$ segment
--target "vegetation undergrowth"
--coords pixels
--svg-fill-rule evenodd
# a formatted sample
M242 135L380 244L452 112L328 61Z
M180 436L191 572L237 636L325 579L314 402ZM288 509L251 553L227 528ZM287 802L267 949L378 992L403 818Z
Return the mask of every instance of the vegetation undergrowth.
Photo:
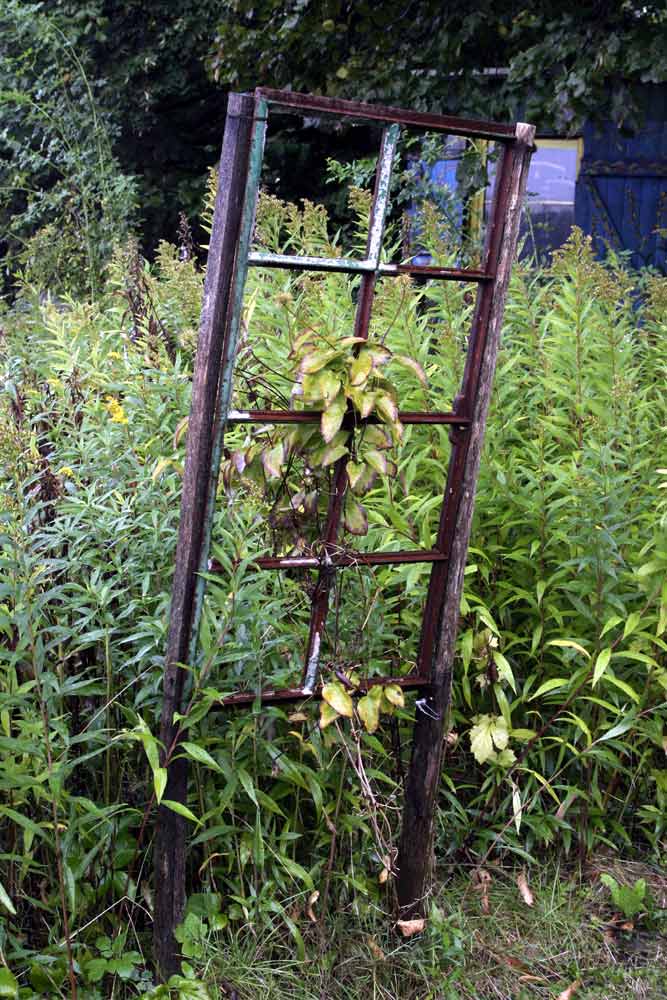
M603 849L665 861L667 649L667 518L664 502L667 347L667 282L595 262L588 242L577 231L548 270L514 269L483 462L466 586L435 851L439 865L466 863L477 873L473 918L454 883L435 896L425 934L400 944L391 935L395 849L415 701L389 705L373 725L346 707L322 727L316 705L220 712L220 699L233 690L293 682L299 676L313 582L309 572L268 573L253 562L259 554L309 553L319 532L332 463L286 447L283 430L229 431L213 550L218 570L210 575L199 661L190 665L192 681L181 749L192 761L188 913L179 933L186 964L172 995L295 995L319 995L353 996L357 975L376 996L485 996L481 978L469 985L466 933L496 955L511 896L522 913L518 888L500 894L503 867L535 865L548 849L583 864ZM0 653L0 826L2 837L0 984L7 995L168 996L168 987L152 992L149 945L152 901L151 834L154 798L162 793L156 731L201 275L187 251L164 244L150 268L131 242L116 252L96 300L44 298L29 284L2 318ZM299 339L351 330L356 284L343 275L254 270L247 286L235 405L239 409L298 404ZM418 286L401 277L378 284L371 335L385 353L375 390L409 410L447 408L458 387L472 305L467 288L450 281ZM409 671L414 663L428 567L349 567L338 575L322 656L324 681ZM449 446L445 428L411 426L389 433L381 447L364 446L363 516L347 519L346 551L432 546ZM323 210L263 198L256 240L265 249L321 255L337 252ZM601 963L578 935L563 973L544 958L557 937L551 924L540 957L516 957L545 981L494 987L488 996L548 996L581 978L595 997ZM555 877L548 892L537 874L543 929L555 913L572 928L568 888ZM435 261L447 264L452 250L427 217L423 237ZM361 232L368 198L352 193ZM335 351L318 370L343 371ZM330 928L343 951L325 947Z

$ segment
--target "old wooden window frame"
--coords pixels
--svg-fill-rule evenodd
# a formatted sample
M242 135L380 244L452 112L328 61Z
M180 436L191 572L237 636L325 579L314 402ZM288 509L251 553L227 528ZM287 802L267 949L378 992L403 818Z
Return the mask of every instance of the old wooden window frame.
M416 671L405 677L371 677L361 682L360 693L372 685L392 683L421 692L423 708L416 715L412 762L406 785L406 800L399 863L399 898L407 914L419 910L425 883L442 741L448 705L455 634L479 459L509 273L516 246L520 209L534 134L532 126L500 124L258 88L253 95L230 94L229 99L194 374L165 673L160 736L169 776L164 798L185 804L187 796L187 764L183 755L172 756L181 734L173 714L182 711L188 674L185 664L195 664L207 574L217 570L209 555L225 427L237 423L296 423L320 421L320 412L255 410L241 413L229 409L247 269L253 266L360 274L354 333L366 340L377 278L402 275L470 283L478 287L462 384L450 411L398 413L403 424L449 424L451 449L437 539L433 549L386 553L342 553L336 544L347 482L346 455L335 464L325 529L317 557L260 557L255 561L266 570L314 569L318 571L302 680L299 687L238 692L223 699L225 706L292 701L322 696L318 682L319 648L336 567L349 564L430 563L432 567L424 611ZM325 258L255 253L250 250L269 110L364 120L385 125L377 168L365 259ZM481 269L457 269L382 263L381 254L393 156L401 126L499 142L501 149ZM155 940L157 965L165 977L179 966L173 929L182 919L185 900L185 819L162 805L157 822ZM351 409L345 417L351 434L363 421Z

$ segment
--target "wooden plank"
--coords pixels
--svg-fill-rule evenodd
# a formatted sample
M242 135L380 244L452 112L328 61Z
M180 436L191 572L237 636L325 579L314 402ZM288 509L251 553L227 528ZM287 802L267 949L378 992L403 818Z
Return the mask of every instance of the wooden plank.
M177 737L177 728L173 720L174 712L182 711L184 686L187 673L180 665L186 662L191 641L197 573L201 561L205 515L210 483L214 422L223 349L225 320L228 306L246 182L252 117L254 104L251 97L230 94L221 154L213 230L211 237L194 374L182 492L180 523L171 600L169 633L165 664L160 736L163 747L162 760L168 764L168 780L164 798L183 803L187 800L187 764L184 758L168 761ZM165 979L179 970L178 946L172 933L183 917L185 902L185 858L186 820L162 805L156 819L155 856L154 956L160 977Z
M444 741L451 699L451 685L460 603L483 439L500 337L506 294L517 242L522 204L535 131L532 126L519 123L516 127L516 144L505 149L501 175L509 170L506 200L502 193L503 179L499 176L494 205L493 224L488 235L485 270L494 270L496 275L489 304L483 350L476 359L472 343L464 380L464 407L470 405L471 427L451 456L448 491L454 462L462 465L462 478L453 513L450 560L433 568L445 574L442 596L433 618L435 641L430 664L421 663L421 674L428 665L431 685L425 711L417 709L410 767L406 782L403 821L398 860L398 896L402 918L409 918L422 913L432 865L433 833ZM488 259L495 243L497 247L497 267ZM447 493L446 504L452 501Z

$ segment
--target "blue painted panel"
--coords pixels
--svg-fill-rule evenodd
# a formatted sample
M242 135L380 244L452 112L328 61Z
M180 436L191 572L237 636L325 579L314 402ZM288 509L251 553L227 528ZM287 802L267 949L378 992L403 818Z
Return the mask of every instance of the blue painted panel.
M616 251L629 251L631 264L635 267L651 265L667 272L667 240L658 230L667 229L667 122L654 120L645 122L641 132L635 136L624 135L610 122L601 126L587 125L584 131L584 156L575 197L575 222L585 231L592 235L597 253L603 258L609 245ZM608 172L613 165L614 173Z

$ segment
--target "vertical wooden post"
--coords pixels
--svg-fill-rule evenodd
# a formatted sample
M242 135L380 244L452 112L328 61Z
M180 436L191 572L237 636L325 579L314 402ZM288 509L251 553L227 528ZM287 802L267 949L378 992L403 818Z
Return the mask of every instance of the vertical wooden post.
M471 420L470 426L455 428L441 526L448 539L448 562L434 565L433 576L444 575L444 580L432 581L424 620L432 623L433 635L422 637L422 653L429 661L422 666L428 669L431 685L425 711L417 709L410 766L407 778L398 864L398 897L403 919L422 914L431 871L434 824L444 739L450 706L452 674L461 595L483 439L500 338L506 293L517 243L522 203L535 132L532 126L520 123L516 127L516 142L505 147L497 176L492 217L485 249L485 270L495 275L493 282L480 289L457 412Z
M165 665L160 735L164 755L171 750L178 735L173 713L183 710L183 694L187 672L181 665L187 662L193 632L197 627L195 608L196 583L205 539L207 503L211 490L214 426L225 335L225 323L232 289L247 173L254 102L250 96L230 94L222 147L213 228L210 244L194 374L182 492L180 524L171 601L169 634ZM185 902L185 819L162 805L157 812L154 862L155 870L154 954L159 976L164 980L179 970L180 960L173 929L182 921ZM168 761L168 779L164 798L185 804L187 797L187 763L184 758Z

